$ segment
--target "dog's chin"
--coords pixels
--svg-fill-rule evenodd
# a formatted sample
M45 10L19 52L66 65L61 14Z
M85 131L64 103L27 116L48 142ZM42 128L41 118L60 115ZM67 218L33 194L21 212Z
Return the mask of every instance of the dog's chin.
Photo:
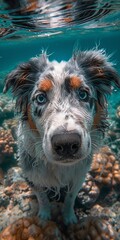
M68 166L77 164L80 160L81 159L75 158L77 159L73 159L67 158L69 159L61 160L55 160L54 158L52 163L59 165L61 165Z
M47 161L52 164L58 165L62 165L67 166L74 165L81 161L81 162L88 157L86 155L84 156L74 157L70 158L70 157L63 159L65 158L57 157L53 155L52 158L47 158Z

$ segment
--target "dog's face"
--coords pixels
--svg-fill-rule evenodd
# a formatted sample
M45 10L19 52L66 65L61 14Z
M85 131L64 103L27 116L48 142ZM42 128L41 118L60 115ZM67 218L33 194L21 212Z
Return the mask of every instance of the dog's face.
M107 59L101 51L89 51L87 52L80 52L75 55L67 62L55 62L57 61L50 62L44 53L40 58L33 58L28 63L21 65L7 77L6 84L4 91L6 91L12 85L14 94L17 98L17 105L18 109L26 119L30 128L36 131L39 135L39 140L47 160L53 163L62 164L71 164L85 159L90 155L92 147L96 144L95 139L104 129L106 125L106 109L107 105L106 103L105 94L111 92L111 83L113 82L118 86L120 86L119 79L115 71L107 60Z
M85 158L91 151L91 139L90 134L93 123L94 114L95 110L94 97L95 99L95 93L91 87L87 84L83 73L78 69L72 69L69 63L63 62L60 63L56 62L51 62L53 63L48 63L48 67L39 77L36 83L30 98L32 113L32 117L37 129L41 136L42 145L44 150L45 155L48 161L54 161L58 163L71 163Z

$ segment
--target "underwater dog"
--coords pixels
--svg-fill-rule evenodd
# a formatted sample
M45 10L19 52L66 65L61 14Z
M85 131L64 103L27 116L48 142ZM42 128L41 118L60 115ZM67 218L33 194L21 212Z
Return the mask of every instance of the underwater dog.
M19 161L26 179L29 183L37 197L39 205L39 217L44 221L51 219L51 204L47 195L46 189L52 189L59 194L61 188L67 187L66 195L62 212L65 224L76 223L77 219L74 210L74 203L77 195L85 179L86 174L90 168L93 154L96 149L102 142L105 130L108 125L107 120L107 100L106 96L112 92L113 84L120 88L120 78L103 50L91 50L89 51L80 51L74 52L71 58L67 61L58 62L49 60L47 55L44 51L39 57L31 58L28 62L21 64L6 77L4 93L11 87L13 95L16 99L16 109L20 116L18 131L18 143Z

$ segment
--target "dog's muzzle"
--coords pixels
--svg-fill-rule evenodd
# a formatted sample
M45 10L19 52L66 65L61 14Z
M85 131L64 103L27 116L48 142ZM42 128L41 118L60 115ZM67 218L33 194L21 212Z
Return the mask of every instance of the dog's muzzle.
M73 132L67 132L63 133L58 133L53 135L51 139L52 148L54 152L60 159L63 158L61 159L66 159L70 158L71 159L77 157L78 154L81 146L81 138L80 134Z

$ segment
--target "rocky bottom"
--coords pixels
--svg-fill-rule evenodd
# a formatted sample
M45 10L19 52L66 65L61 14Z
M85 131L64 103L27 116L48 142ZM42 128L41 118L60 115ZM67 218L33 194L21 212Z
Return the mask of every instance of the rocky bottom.
M0 230L1 228L0 240L32 240L53 239L59 240L63 239L78 240L120 240L120 165L118 160L108 147L104 147L99 152L94 155L91 169L82 188L77 197L75 205L75 211L78 218L78 223L67 226L64 226L60 210L63 203L61 202L52 201L52 221L46 222L46 224L41 223L40 219L36 217L38 210L38 205L36 197L31 191L29 186L23 177L21 168L17 167L11 167L5 175L1 168L0 175Z
M53 216L56 218L56 223L53 221L49 221L45 224L41 224L40 219L36 218L38 217L33 217L21 218L8 226L1 232L0 237L1 240L113 240L118 239L117 235L112 226L108 221L101 218L101 219L97 217L86 217L81 219L77 224L73 224L68 226L64 226L58 211L55 212L58 214ZM58 217L59 215L59 220L58 221Z

